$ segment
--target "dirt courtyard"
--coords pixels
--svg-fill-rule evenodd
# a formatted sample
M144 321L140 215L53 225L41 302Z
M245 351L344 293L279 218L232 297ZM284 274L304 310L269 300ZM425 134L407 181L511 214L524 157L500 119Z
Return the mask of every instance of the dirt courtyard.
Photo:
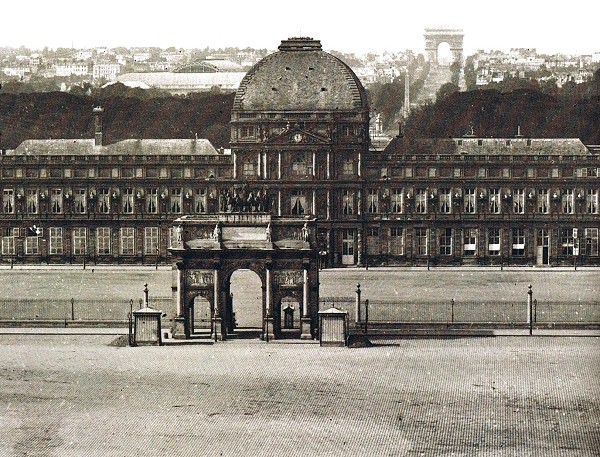
M4 456L292 456L297 455L320 456L479 456L587 456L600 455L600 338L591 337L515 337L403 340L370 348L322 348L317 344L284 344L239 340L215 344L132 348L110 346L113 335L4 335L0 336L0 454Z

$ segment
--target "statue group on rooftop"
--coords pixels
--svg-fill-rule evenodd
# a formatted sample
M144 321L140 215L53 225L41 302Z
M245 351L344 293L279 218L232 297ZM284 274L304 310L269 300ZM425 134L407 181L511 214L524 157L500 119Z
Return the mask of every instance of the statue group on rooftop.
M267 190L264 188L257 190L248 190L245 184L241 188L223 189L219 195L219 212L249 212L268 213L270 210L270 199Z

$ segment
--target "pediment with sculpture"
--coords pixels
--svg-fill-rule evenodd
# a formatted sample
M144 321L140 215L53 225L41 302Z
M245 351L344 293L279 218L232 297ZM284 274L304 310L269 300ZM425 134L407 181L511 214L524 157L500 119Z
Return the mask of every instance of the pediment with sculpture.
M270 145L327 145L331 144L331 140L326 136L307 131L307 130L299 128L290 128L277 135L271 137L265 141L265 144Z

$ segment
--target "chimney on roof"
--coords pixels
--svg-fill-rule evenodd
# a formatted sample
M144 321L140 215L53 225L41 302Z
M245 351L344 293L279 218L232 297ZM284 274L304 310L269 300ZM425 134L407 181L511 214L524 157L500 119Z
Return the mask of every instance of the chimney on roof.
M521 134L520 124L519 126L518 124L517 133L516 137L518 138L522 138L524 136L522 135Z
M404 136L403 130L402 127L402 121L398 122L398 133L397 138L403 138Z
M95 138L95 146L102 146L102 135L103 137L102 128L102 117L104 110L101 106L93 107L94 120Z

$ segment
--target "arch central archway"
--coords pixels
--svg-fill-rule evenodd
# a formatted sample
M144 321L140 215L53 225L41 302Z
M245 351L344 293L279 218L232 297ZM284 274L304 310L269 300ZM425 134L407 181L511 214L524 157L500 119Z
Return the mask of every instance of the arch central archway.
M284 333L289 337L289 332L282 332L282 297L294 297L298 304L299 331L297 336L306 340L315 336L318 311L318 252L316 240L316 219L274 217L266 214L247 214L228 213L215 215L185 216L175 221L169 249L173 257L176 276L174 294L177 304L177 313L172 330L174 337L190 337L194 332L194 304L198 295L210 302L211 336L215 340L223 340L235 335L236 327L258 328L258 333L266 340L282 337Z
M240 329L261 328L264 317L264 294L262 282L258 274L249 269L237 269L230 276L228 287L229 295L229 300L234 323L234 329Z
M437 48L437 61L440 66L450 66L453 62L453 57L449 42L442 41Z

